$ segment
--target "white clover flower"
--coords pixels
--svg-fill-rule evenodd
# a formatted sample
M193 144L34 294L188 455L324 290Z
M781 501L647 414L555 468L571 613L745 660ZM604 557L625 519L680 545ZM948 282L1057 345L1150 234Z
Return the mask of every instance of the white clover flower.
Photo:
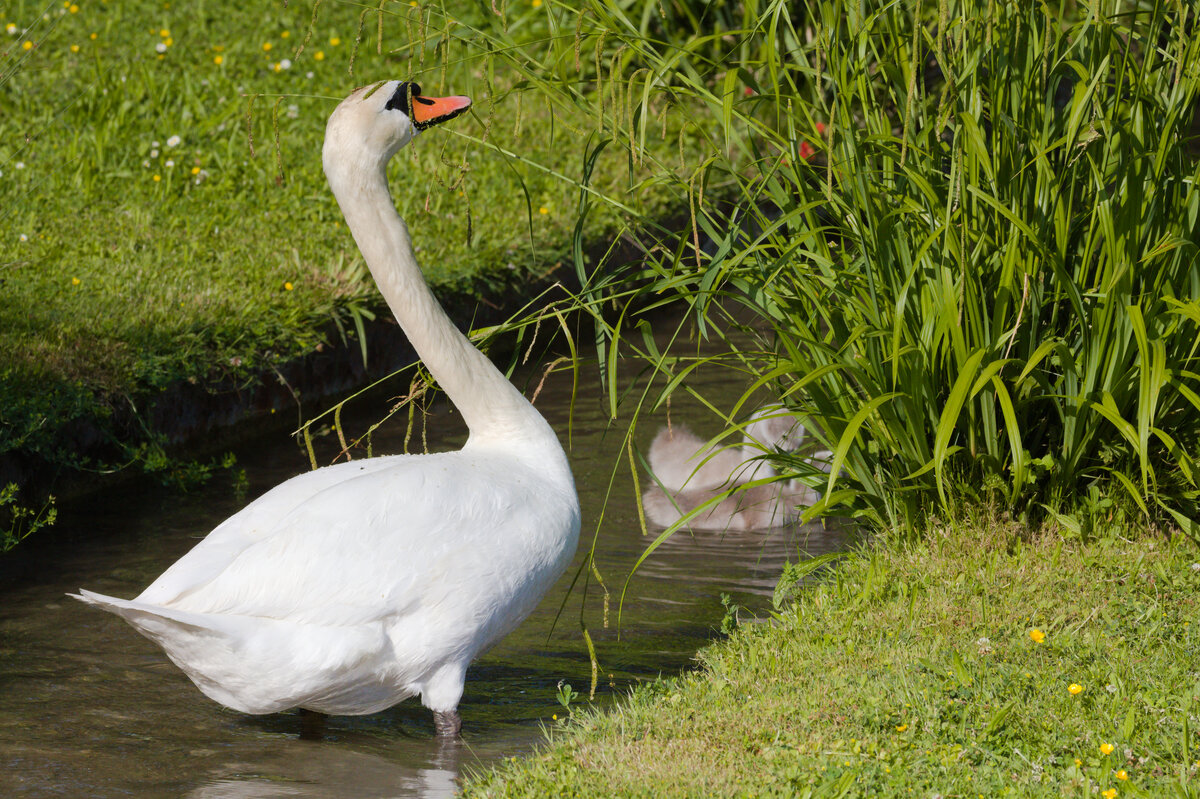
M24 242L28 241L28 238L26 234L22 233L20 234L19 235L19 241Z
M143 162L143 166L144 168L148 168L152 165L151 164L149 160L144 160Z
M286 117L292 119L298 118L299 114L299 109L298 105L294 104L290 104L287 108L286 113Z
M168 159L165 163L165 167L169 168L173 167L175 164L174 160Z
M167 148L172 148L178 146L181 142L181 138L177 135L173 135L167 139L166 144Z
M287 70L291 68L292 64L291 60L286 58L280 61L279 65L283 70Z
M153 158L157 158L159 155L159 151L156 149L152 149L150 153L150 157Z
M25 168L25 164L21 161L17 161L14 165L16 169L20 170Z
M158 53L162 54L166 52L168 48L166 44L162 42L160 42L155 45L155 49Z
M151 145L153 149L154 148L158 148L161 144L157 141L152 141Z
M1200 562L1197 562L1190 565L1191 570L1200 572Z
M307 73L306 71L306 79L310 79L314 78L314 74L312 71L308 71Z
M15 24L9 23L6 27L6 31L8 34L14 36L19 34L19 30Z

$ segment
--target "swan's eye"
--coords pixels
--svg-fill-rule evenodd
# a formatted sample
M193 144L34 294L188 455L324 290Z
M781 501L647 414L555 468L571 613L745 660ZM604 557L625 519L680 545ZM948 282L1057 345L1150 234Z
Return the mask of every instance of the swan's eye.
M400 82L392 96L385 106L385 110L399 110L411 116L411 99L420 97L421 89L418 84L410 82Z

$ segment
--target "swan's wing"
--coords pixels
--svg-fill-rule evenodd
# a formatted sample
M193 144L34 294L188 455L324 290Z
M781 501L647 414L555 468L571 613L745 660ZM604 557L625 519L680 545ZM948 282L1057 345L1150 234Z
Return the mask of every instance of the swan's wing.
M390 456L341 463L300 474L276 486L250 503L216 527L186 555L163 572L139 597L139 601L166 606L181 594L211 581L236 558L254 544L277 533L281 520L331 487L396 465L397 461L409 456Z
M554 492L540 485L531 472L510 459L498 460L458 452L396 459L385 467L365 470L329 484L283 513L265 529L236 530L249 519L268 526L261 509L234 517L212 546L206 541L174 565L137 600L198 613L231 614L323 624L349 625L411 612L415 605L439 605L457 595L478 595L480 584L502 594L520 588L514 584L529 572L528 558L546 557L538 539L561 533L562 524L545 518L570 504L565 498L555 505ZM238 540L248 544L237 551Z

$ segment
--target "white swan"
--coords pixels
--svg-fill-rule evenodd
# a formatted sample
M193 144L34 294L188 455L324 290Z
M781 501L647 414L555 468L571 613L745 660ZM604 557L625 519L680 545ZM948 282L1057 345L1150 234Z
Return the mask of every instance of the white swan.
M336 108L328 123L323 152L325 174L376 282L419 356L465 419L471 435L460 452L390 456L338 464L295 477L276 487L224 522L132 601L82 591L76 597L119 615L160 646L206 695L228 707L255 715L297 707L326 714L368 715L416 694L433 711L438 735L457 735L461 724L457 711L468 663L525 619L570 561L578 542L579 506L568 462L553 430L525 398L451 323L427 286L414 257L407 228L393 206L386 178L387 161L421 129L459 114L471 104L467 98L426 98L416 84L392 81L356 91Z
M658 526L667 527L694 510L736 487L777 476L776 471L762 455L775 450L791 452L799 448L805 438L805 429L798 418L779 405L768 405L756 411L745 427L741 446L710 446L685 427L661 428L650 446L647 459L656 482L643 494L643 506L649 519ZM754 530L784 525L798 518L798 506L811 504L816 494L798 481L780 481L740 488L688 521L689 528L701 530Z

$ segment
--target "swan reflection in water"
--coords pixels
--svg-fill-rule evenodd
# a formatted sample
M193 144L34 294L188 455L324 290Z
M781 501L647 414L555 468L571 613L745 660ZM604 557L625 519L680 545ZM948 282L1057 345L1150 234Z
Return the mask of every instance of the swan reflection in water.
M415 768L395 763L377 755L343 749L335 741L319 745L297 741L272 750L271 754L251 764L232 762L210 781L186 794L186 799L286 799L396 799L400 797L419 797L423 799L448 799L458 794L459 761L465 753L459 745L452 742L438 748L427 767Z

